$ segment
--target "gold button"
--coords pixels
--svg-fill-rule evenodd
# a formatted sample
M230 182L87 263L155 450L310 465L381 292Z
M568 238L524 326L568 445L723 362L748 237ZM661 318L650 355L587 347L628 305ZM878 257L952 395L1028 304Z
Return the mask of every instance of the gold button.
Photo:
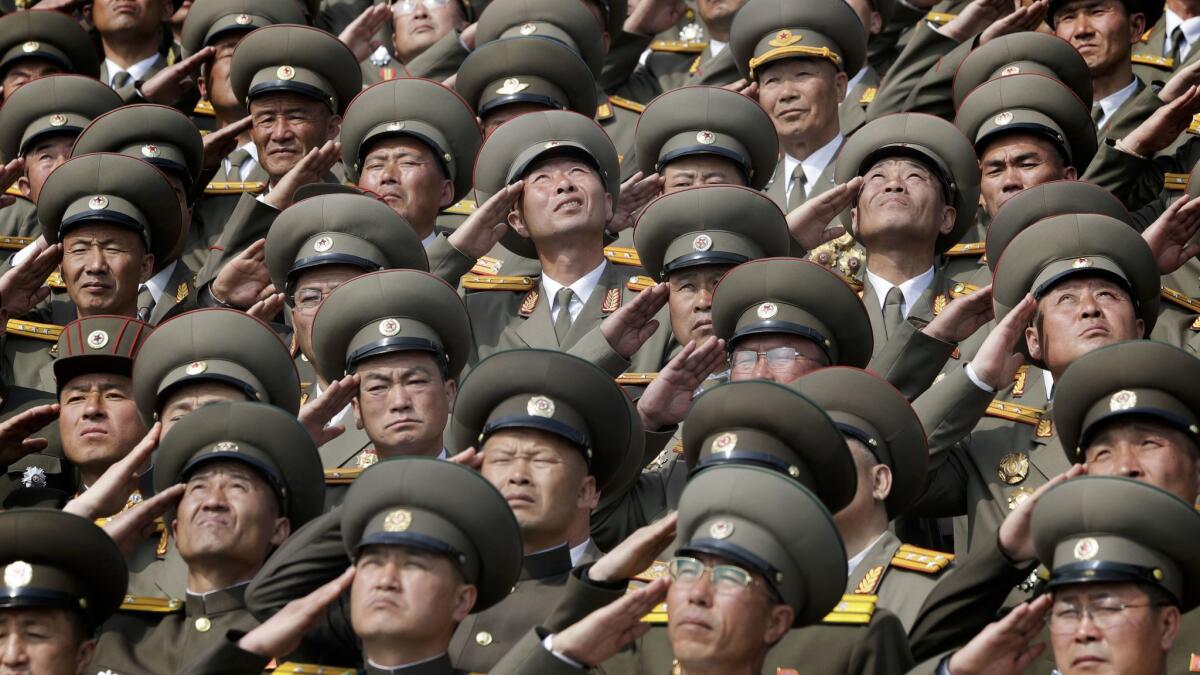
M478 645L485 647L493 643L493 637L488 631L480 631L475 635L475 640Z
M206 617L201 617L196 619L194 623L196 630L203 633L208 632L211 628L211 621Z

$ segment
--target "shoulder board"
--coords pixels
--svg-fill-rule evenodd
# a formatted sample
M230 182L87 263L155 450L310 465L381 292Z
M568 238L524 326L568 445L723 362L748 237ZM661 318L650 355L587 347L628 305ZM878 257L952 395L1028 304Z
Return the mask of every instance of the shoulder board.
M658 373L625 373L618 376L615 380L617 384L626 386L635 385L647 385L654 381Z
M46 285L54 289L66 289L65 284L62 279L60 271L54 271L46 279Z
M937 574L950 565L955 556L951 554L912 546L904 543L891 561L892 566L908 570L930 574Z
M668 572L668 563L663 561L655 560L647 569L637 574L632 579L644 582L652 582L660 578L667 576Z
M970 256L981 255L985 253L986 247L985 242L973 242L967 243L957 244L953 246L942 255L948 256Z
M142 597L126 595L119 609L126 611L160 613L171 613L183 609L183 603L180 599L153 597Z
M646 106L635 101L618 96L609 96L609 102L615 106L639 113L643 112Z
M18 197L25 198L24 194L21 192L16 183L14 183L5 190L6 195Z
M473 290L498 291L530 291L537 285L533 278L525 276L498 276L467 274L461 278L462 287Z
M362 473L364 469L360 467L345 467L341 468L328 468L324 470L325 481L326 485L346 485L350 484Z
M43 340L56 343L64 327L58 325L34 322L15 319L11 319L7 322L6 333Z
M1042 409L1000 400L993 400L988 406L985 414L991 416L1031 425L1039 425L1045 413Z
M598 104L596 111L595 118L598 121L604 121L612 118L614 114L611 106L608 102L604 103Z
M978 286L968 283L960 282L953 285L949 292L950 298L957 298L973 294L980 289Z
M1193 118L1186 132L1193 135L1200 135L1200 114L1196 114ZM1182 175L1187 176L1187 174L1165 174L1168 176Z
M1168 70L1173 70L1175 67L1175 59L1168 57L1156 56L1149 54L1132 54L1131 61L1135 64L1151 66Z
M276 673L302 675L354 675L358 672L355 668L332 667L313 664L309 664L290 662L286 662L276 667L272 672Z
M642 275L631 276L626 285L628 289L636 292L640 292L649 289L656 285L656 282L650 277Z
M6 236L0 238L0 250L12 250L14 251L22 249L34 241L34 237Z
M1164 173L1164 190L1173 191L1182 191L1186 190L1190 175L1181 173ZM1197 126L1198 132L1200 134L1200 126Z
M859 104L871 104L875 99L878 91L877 87L870 87L864 91L859 100Z
M926 20L939 25L945 25L958 16L954 13L930 12L926 16Z
M458 215L471 215L476 210L477 206L476 202L471 199L463 199L443 210L443 213Z
M215 111L211 102L206 100L199 100L192 111L194 115L209 117L215 117Z
M650 48L653 51L680 53L691 53L698 54L704 51L707 46L707 42L692 42L661 40L657 40L651 43Z
M664 602L655 606L652 610L642 617L641 622L657 625L667 625L669 616L666 603Z
M847 594L829 614L824 617L821 623L832 624L864 625L870 622L874 612L878 598L874 595L865 595Z
M503 261L499 259L487 256L483 256L478 259L469 272L477 275L490 276L498 275L503 265Z
M1183 293L1163 286L1161 293L1161 297L1175 305L1196 313L1200 313L1200 302Z
M261 181L239 182L214 181L207 185L204 192L207 195L228 195L245 193L258 194L265 192L267 184Z
M636 249L624 247L609 246L604 249L605 256L611 263L634 266L641 266L639 254Z

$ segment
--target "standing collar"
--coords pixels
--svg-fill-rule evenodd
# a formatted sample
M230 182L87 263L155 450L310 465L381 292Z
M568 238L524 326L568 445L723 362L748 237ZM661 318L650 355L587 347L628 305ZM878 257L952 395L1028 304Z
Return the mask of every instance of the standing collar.
M540 579L565 574L572 569L570 548L564 544L540 552L524 555L520 580Z

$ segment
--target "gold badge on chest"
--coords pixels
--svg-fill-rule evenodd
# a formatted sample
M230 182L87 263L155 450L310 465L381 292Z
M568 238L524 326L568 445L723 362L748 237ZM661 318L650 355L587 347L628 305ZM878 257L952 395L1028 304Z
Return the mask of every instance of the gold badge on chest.
M1032 496L1034 491L1030 488L1026 487L1021 487L1014 490L1007 498L1008 508L1011 511L1015 510L1017 507Z
M998 468L998 476L1000 480L1009 485L1014 485L1020 483L1027 477L1029 470L1029 457L1023 452L1015 452L1004 455L1000 460Z

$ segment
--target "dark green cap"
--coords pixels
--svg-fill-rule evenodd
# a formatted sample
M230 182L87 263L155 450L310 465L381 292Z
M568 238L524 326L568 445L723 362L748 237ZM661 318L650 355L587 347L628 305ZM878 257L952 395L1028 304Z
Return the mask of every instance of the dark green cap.
M690 86L671 90L653 100L640 115L635 136L636 150L640 170L647 175L662 172L668 163L678 158L697 155L710 155L730 160L741 169L748 186L762 191L770 180L779 154L778 136L768 115L755 101L741 94L717 87Z
M885 502L890 520L899 517L920 495L925 483L929 451L923 426L912 406L902 393L887 381L869 371L844 367L829 367L806 375L790 385L825 411L844 436L860 441L877 460L891 469L893 477L891 491Z
M453 463L425 457L400 457L381 462L369 468L350 487L342 508L342 539L348 554L353 558L367 546L403 546L446 556L459 570L468 584L476 585L478 595L471 613L482 611L507 598L522 572L523 546L519 524L501 493L475 470Z
M1135 583L1157 587L1166 592L1184 613L1200 605L1200 512L1174 495L1144 482L1125 478L1084 476L1072 479L1053 487L1040 497L1033 513L1031 525L1033 541L1039 558L1051 571L1049 587L1053 589L1068 585L1092 583Z
M357 180L361 171L361 163L373 141L392 136L409 136L427 145L446 175L454 184L454 201L461 200L471 190L471 168L482 140L482 134L471 107L454 91L431 80L403 78L379 83L358 94L347 110L341 129L342 157L348 179Z
M728 272L718 284L712 302L713 333L728 342L731 351L736 340L749 335L773 333L790 333L813 341L826 352L832 365L866 367L872 353L873 335L866 311L854 290L836 274L815 262L793 258L768 258L745 263Z
M349 49L336 37L320 29L292 24L277 24L254 31L241 40L233 54L230 70L231 85L238 100L248 104L255 96L278 91L297 93L323 102L336 114L342 114L349 103L362 89L362 74L357 60Z
M268 324L243 312L220 308L212 308L187 312L164 322L154 329L139 351L133 367L133 392L140 412L149 425L156 419L166 397L176 388L198 382L215 382L232 386L243 392L248 400L270 403L296 416L300 408L300 381L290 351Z
M696 399L683 428L684 457L690 469L697 472L731 464L753 465L786 475L813 491L831 512L839 511L851 502L856 490L856 468L842 433L828 414L813 401L789 387L766 381L753 380L726 383L709 390Z
M293 531L322 513L324 505L324 476L320 458L313 440L306 429L291 413L269 404L253 402L223 402L208 405L192 412L175 424L163 437L155 454L154 487L158 493L178 483L186 482L196 468L210 461L236 461L245 463L258 471L273 489L280 505L279 514L289 519Z
M544 350L520 349L499 352L481 361L473 368L459 388L453 413L453 437L456 451L472 447L481 451L486 438L500 429L534 429L559 436L583 453L600 492L612 484L626 485L629 475L636 475L642 468L643 435L640 422L621 387L604 371L587 361L563 352Z
M72 152L72 156L104 152L118 153L144 160L166 172L173 172L183 179L186 186L197 186L203 167L204 152L202 136L189 118L174 108L152 104L140 104L122 107L99 116L86 127L76 140Z
M541 105L549 109L565 109L593 116L597 105L596 85L591 71L575 49L553 38L534 34L526 37L503 38L481 45L466 58L458 71L454 86L481 117L494 110L506 105L519 103Z
M635 244L643 267L653 279L662 280L676 270L703 265L737 265L750 260L788 255L791 238L784 215L770 198L757 190L731 185L715 185L689 188L662 195L645 207L638 219L635 231Z
M95 46L87 32L78 22L66 14L55 11L18 11L0 18L0 72L10 64L23 58L39 58L55 63L68 73L74 73L92 78L98 78L100 71L100 60Z
M184 56L189 56L211 44L219 37L232 33L244 33L275 24L305 24L305 15L297 0L204 0L193 4L182 26L181 43Z
M793 628L816 624L837 606L842 597L848 572L844 545L829 510L803 485L777 473L756 467L726 466L703 472L687 483L679 502L676 547L676 555L713 554L763 576L770 594L795 610Z
M92 78L76 75L54 75L25 84L4 102L4 114L0 116L0 152L5 163L23 155L34 141L48 135L63 135L76 136L95 118L123 105L122 99L112 89Z
M438 277L418 270L387 270L357 277L337 287L321 305L312 322L312 343L315 356L314 366L324 379L331 382L357 370L358 365L362 360L388 353L410 351L430 352L441 366L447 379L456 379L465 367L471 345L471 329L466 307L454 288Z
M582 0L547 2L543 0L493 0L479 17L476 33L476 43L478 47L502 38L538 36L554 39L577 52L588 65L594 77L600 77L605 55L601 28Z
M1024 31L995 38L970 52L960 65L954 77L953 88L954 103L956 110L970 92L988 81L1019 74L1039 74L1059 81L1074 92L1078 98L1091 104L1093 91L1090 73L1085 60L1071 44L1055 35L1033 31Z
M748 0L734 16L729 43L742 78L754 80L765 64L779 60L794 58L812 58L828 60L851 78L859 72L866 60L867 34L853 9L846 2L830 2L826 0Z
M152 330L150 325L129 317L106 315L98 315L75 320L64 326L57 344L57 356L52 364L59 391L72 379L82 375L98 373L108 373L126 376L131 376L135 355Z

